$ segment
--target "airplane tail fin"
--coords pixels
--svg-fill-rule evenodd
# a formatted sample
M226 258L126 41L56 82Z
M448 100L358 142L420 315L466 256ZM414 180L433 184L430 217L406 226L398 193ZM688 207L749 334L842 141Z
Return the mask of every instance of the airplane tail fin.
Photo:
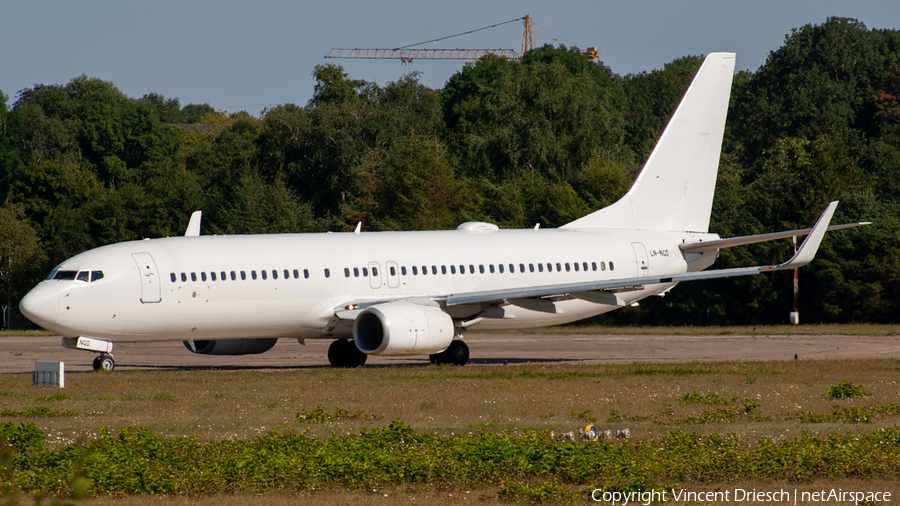
M711 53L705 59L639 175L626 195L614 204L560 227L564 229L617 228L670 231L708 232L708 228L735 63L735 53Z

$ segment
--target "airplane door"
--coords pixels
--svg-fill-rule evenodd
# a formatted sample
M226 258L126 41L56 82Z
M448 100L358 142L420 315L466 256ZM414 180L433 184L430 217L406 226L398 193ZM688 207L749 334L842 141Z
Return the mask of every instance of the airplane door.
M389 288L397 288L399 285L399 267L397 263L393 261L386 262L387 276L387 283Z
M636 242L631 244L634 251L637 267L637 276L649 276L649 266L648 257L644 245L641 243Z
M152 256L148 253L143 252L141 253L133 253L132 255L140 272L141 280L141 303L159 303L161 300L161 292L160 281L157 268Z
M382 273L378 262L369 262L368 266L370 273L370 287L374 289L380 288L382 284Z

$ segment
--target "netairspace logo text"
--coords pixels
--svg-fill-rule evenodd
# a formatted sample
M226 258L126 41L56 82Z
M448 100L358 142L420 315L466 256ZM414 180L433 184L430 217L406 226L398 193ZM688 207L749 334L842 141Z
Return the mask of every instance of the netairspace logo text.
M857 505L861 502L891 502L891 492L847 491L836 489L813 491L784 490L764 491L736 488L722 491L691 491L683 489L655 490L624 492L596 489L592 491L591 497L592 501L624 506L631 504L648 506L653 503L671 501L680 502L765 502L789 504L805 504L821 502L837 502Z

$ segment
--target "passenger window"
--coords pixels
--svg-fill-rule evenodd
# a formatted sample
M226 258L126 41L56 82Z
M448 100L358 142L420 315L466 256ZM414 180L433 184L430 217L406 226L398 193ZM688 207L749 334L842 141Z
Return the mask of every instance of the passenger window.
M210 273L211 279L212 281L216 281L217 280L217 276L215 272L214 271Z
M76 280L87 282L89 282L90 278L90 274L89 271L79 271L76 276Z
M547 270L548 272L552 272L552 263L547 263Z
M538 270L539 272L543 272L543 265L542 263L538 263Z
M447 274L447 267L444 265L442 265L441 268L441 273L445 275Z
M350 272L349 268L344 268L345 277L350 277Z
M327 268L324 269L324 274L326 278L330 278L330 270Z
M276 270L272 270L272 278L274 279L278 279L278 271Z
M181 280L182 282L186 282L187 281L187 277L185 273L183 271L181 274Z
M484 266L485 265L481 264L479 266L479 272L482 274L486 273L485 272Z
M407 275L407 271L406 266L401 266L401 273L404 277L405 276Z
M587 261L582 263L583 269L584 272L588 271Z
M309 274L308 269L304 269L303 272L305 280L309 278ZM326 271L327 273L327 268Z
M392 276L396 276L396 268L393 266L391 266L390 269L390 275Z
M417 267L416 266L412 266L412 271L413 275L417 275L418 273Z
M235 271L231 271L230 274L231 280L236 280L236 273Z
M354 277L359 277L359 268L354 267L353 269Z
M171 273L170 276L170 278L172 282L176 282L177 280L176 274L175 273Z
M290 273L288 269L284 269L283 272L283 278L285 279L289 279L290 277ZM296 272L297 272L295 269L295 278L297 277Z
M377 267L373 267L372 270L372 275L373 277L377 277L378 275L378 271Z
M474 265L470 264L469 267L469 272L472 274L474 274L475 270Z
M520 272L523 273L525 272L525 265L520 263L519 268L520 266Z
M192 282L196 282L197 280L197 278L196 273L193 272L190 274Z
M494 273L495 271L494 266L495 265L491 264L489 266L489 271L490 273Z
M601 271L605 271L606 269L606 263L601 261L600 265L601 269Z
M614 264L611 260L609 263L609 267L610 271L613 271L614 269Z
M251 273L251 278L254 280L258 279L257 278L257 272L254 270L252 270Z
M437 275L437 267L433 265L432 268L432 273L433 275ZM377 268L373 268L373 273L376 269Z
M464 265L460 265L459 268L460 274L465 274L465 267Z
M529 271L533 273L535 271L534 264L529 264Z
M421 271L423 275L427 275L428 271L427 266L422 266L422 267Z
M515 268L513 263L509 264L509 272L511 273L515 273Z
M245 271L240 271L240 276L242 280L246 280L247 279Z
M499 271L500 273L504 273L504 265L502 264L498 264Z
M223 280L223 281L227 279L226 273L225 271L221 271L220 276L221 274L221 280Z
M574 264L574 269L577 273L579 271L579 267L580 267L578 263L576 261Z
M593 271L597 271L597 264L596 262L592 262L592 269Z
M299 273L297 269L293 269L293 275L294 279L298 279L299 277Z
M456 274L456 269L455 265L451 265L450 268L451 275L452 274Z
M201 272L201 280L205 282L206 280L207 282L207 276L205 272Z
M569 272L570 270L570 265L569 263L565 263L565 268L566 272Z
M263 280L267 279L267 271L263 270L261 270L261 276Z
M560 263L556 263L556 268L557 272L561 272L562 270L561 264Z
M369 273L368 272L368 268L364 267L363 266L362 271L364 277L368 277Z

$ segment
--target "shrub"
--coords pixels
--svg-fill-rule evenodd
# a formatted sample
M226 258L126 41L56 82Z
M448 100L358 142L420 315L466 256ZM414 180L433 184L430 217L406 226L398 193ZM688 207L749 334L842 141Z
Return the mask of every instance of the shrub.
M869 392L865 391L862 385L853 385L848 381L843 381L845 382L838 383L828 388L827 396L832 399L839 399L852 398L871 395Z

